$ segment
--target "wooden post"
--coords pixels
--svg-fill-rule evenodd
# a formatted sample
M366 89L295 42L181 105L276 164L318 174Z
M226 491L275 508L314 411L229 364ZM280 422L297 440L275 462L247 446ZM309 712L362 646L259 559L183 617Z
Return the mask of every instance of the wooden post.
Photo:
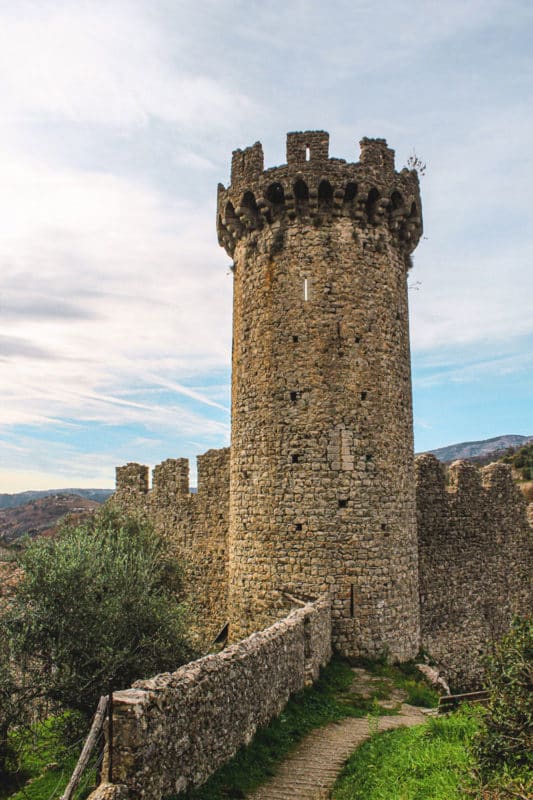
M71 778L60 800L71 800L73 794L76 789L82 774L86 766L96 741L98 735L103 725L106 710L108 703L108 697L102 696L99 701L91 728Z
M113 782L113 684L111 678L108 685L108 697L109 701L108 708L108 781L111 785Z

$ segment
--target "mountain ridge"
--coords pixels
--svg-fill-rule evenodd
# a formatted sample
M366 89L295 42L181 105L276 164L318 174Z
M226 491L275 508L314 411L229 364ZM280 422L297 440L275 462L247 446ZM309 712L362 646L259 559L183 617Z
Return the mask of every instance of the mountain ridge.
M36 500L55 495L73 495L100 503L104 502L114 493L114 489L107 489L91 488L87 489L73 488L60 488L62 489L38 490L28 490L16 493L0 493L0 509L10 508L14 508Z
M504 451L511 447L519 447L533 440L533 435L528 436L513 434L507 434L482 440L461 442L423 452L435 455L440 461L449 462L460 459L468 459L493 455L496 457Z

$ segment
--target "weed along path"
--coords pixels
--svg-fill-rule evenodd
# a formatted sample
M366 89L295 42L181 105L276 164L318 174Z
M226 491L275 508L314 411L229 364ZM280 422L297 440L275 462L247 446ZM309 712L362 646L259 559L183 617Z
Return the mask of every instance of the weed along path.
M337 777L345 762L352 752L373 733L405 726L412 726L424 722L426 716L420 708L403 703L401 693L393 688L386 699L376 701L383 710L399 709L395 716L375 716L359 718L348 718L313 730L279 766L274 777L247 796L249 800L328 800ZM353 691L364 696L373 696L376 689L376 678L363 670L355 669Z

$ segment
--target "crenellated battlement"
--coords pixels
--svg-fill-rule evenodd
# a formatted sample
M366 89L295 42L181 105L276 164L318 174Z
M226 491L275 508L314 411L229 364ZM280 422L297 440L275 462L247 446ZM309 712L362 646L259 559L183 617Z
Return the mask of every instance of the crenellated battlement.
M220 243L232 257L237 243L243 237L255 237L260 230L269 225L292 222L322 224L340 217L350 218L355 226L368 227L386 226L397 244L409 254L415 248L422 232L422 218L417 171L404 169L399 173L395 171L394 152L383 139L362 138L359 163L349 163L344 160L329 157L329 134L324 131L307 131L287 134L287 164L265 170L262 145L259 141L247 149L234 151L232 159L231 184L227 189L219 183L218 196L217 229Z
M117 467L115 471L116 477L116 491L120 496L125 498L146 495L149 490L149 468L145 465L129 461L126 465Z
M199 497L209 496L211 494L216 494L222 491L229 491L229 448L212 449L197 457L198 481L197 489Z
M110 500L124 510L150 519L159 534L170 541L183 567L186 585L191 594L190 601L203 625L203 632L208 639L213 637L227 620L226 604L228 559L227 548L229 505L229 472L230 452L228 448L210 450L197 457L197 492L191 491L189 483L189 460L185 458L170 458L155 466L152 472L152 487L149 486L149 466L133 463L116 468L116 492Z
M189 481L189 460L185 458L169 458L154 467L152 473L152 487L149 483L149 466L131 462L123 466L116 467L116 492L122 496L128 496L144 501L149 500L158 506L171 504L192 496ZM212 449L197 457L197 495L207 496L212 492L227 491L229 484L229 447L220 449Z
M188 497L190 492L189 481L189 460L185 458L178 459L168 459L153 468L152 486L152 490L155 496L154 501L162 505L167 505L177 501L179 498Z
M465 503L467 507L488 510L493 502L497 503L510 500L520 508L525 507L523 496L513 479L511 466L499 462L480 467L464 460L457 460L447 467L432 454L423 454L415 459L418 489L427 497L435 499L439 497L449 503Z

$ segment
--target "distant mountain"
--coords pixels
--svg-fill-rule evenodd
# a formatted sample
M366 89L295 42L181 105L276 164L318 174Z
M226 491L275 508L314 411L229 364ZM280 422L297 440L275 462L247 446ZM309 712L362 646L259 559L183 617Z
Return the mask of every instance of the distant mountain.
M24 536L53 535L56 527L60 520L69 514L82 518L91 513L100 506L98 502L72 494L62 494L56 493L32 500L22 505L11 508L0 509L0 545L8 546Z
M102 503L110 497L114 490L106 489L85 489L67 488L65 489L56 489L36 491L27 491L11 494L0 494L0 509L5 508L14 508L38 499L53 495L74 495L94 501L97 503Z
M451 462L460 459L467 460L492 455L496 458L504 451L511 447L520 447L533 440L533 436L511 435L504 435L480 441L466 442L451 445L433 450L426 451L436 456L440 460L444 462Z

